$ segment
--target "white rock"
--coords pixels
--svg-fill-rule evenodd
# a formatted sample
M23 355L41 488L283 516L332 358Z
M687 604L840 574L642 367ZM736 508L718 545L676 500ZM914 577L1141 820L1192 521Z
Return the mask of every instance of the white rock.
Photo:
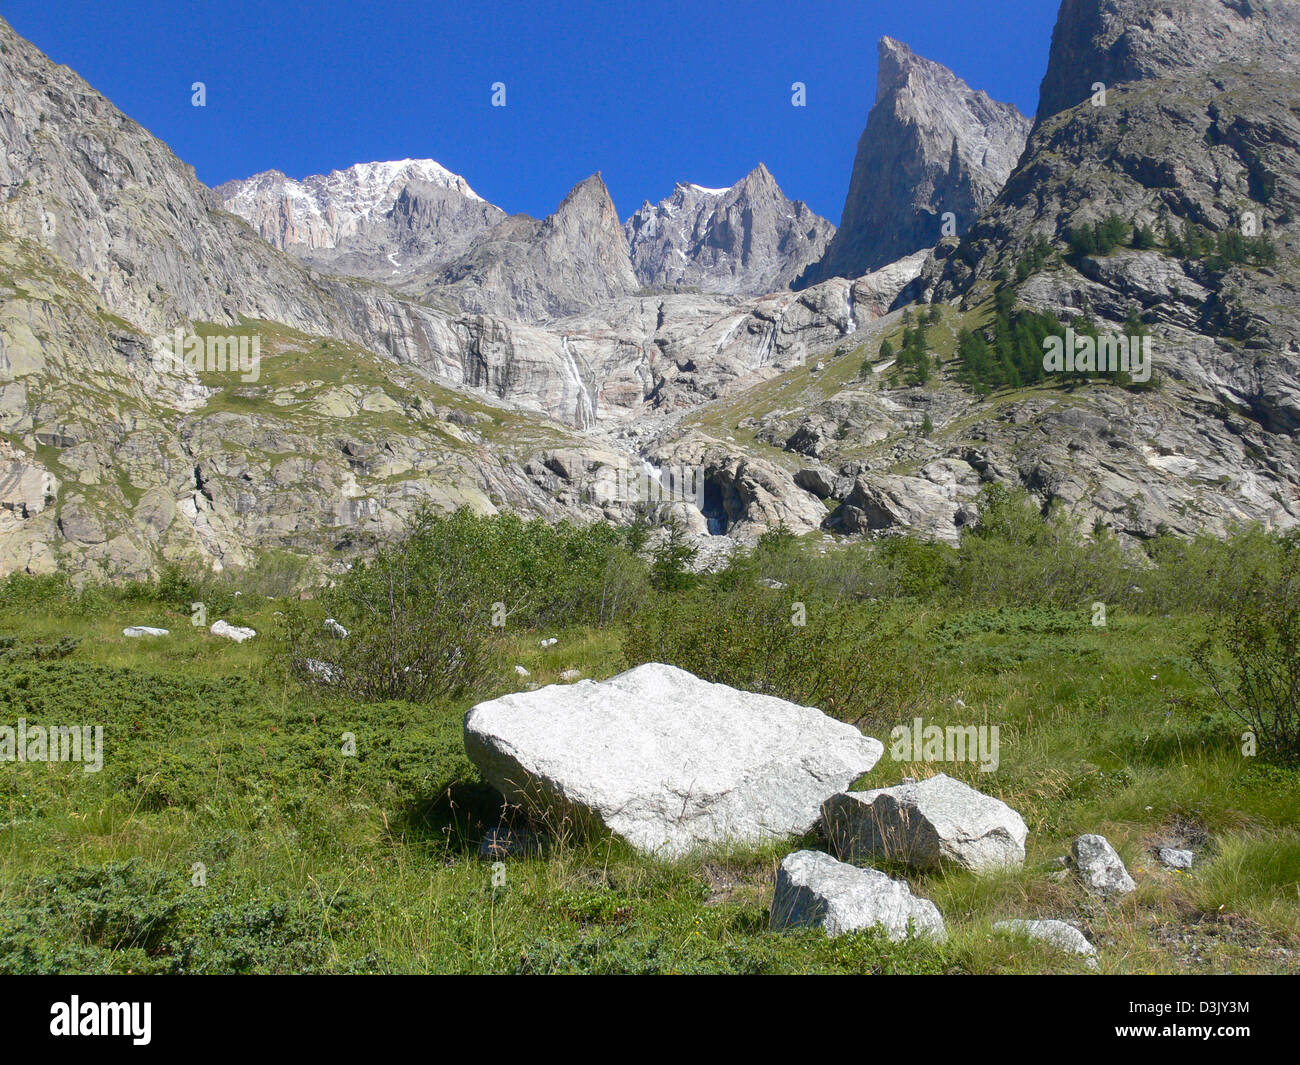
M256 636L256 631L247 627L233 626L223 620L219 620L210 626L210 633L217 636L222 636L233 640L239 643Z
M876 856L901 860L916 868L933 869L945 863L976 871L1023 865L1027 832L1023 818L1006 804L941 773L924 781L904 783L890 788L835 795L823 807L823 818L833 851L848 862Z
M946 934L942 917L932 901L914 896L906 882L894 880L878 870L862 868L841 862L826 853L804 850L789 855L782 861L777 877L770 917L770 929L777 930L798 927L823 927L831 937L880 925L891 940L900 940L912 935L929 935L942 940Z
M524 677L528 677L532 674L524 666L517 664L514 668L517 675Z
M806 832L816 823L822 802L871 768L884 752L881 743L815 709L705 681L675 667L648 663L600 683L589 680L500 697L473 707L465 717L465 742L468 754L487 782L557 830L566 817L580 828L604 827L643 852L669 858L721 843L756 843Z
M558 638L546 638L539 641L539 645L543 648L548 648L558 643Z
M1077 928L1058 920L1028 920L1014 919L994 923L994 930L1014 935L1022 935L1047 942L1064 951L1086 957L1088 966L1095 968L1097 964L1095 947Z
M1191 868L1194 861L1194 854L1191 850L1168 847L1160 847L1158 853L1159 860L1167 868L1175 870L1186 870Z
M332 683L337 679L338 673L337 669L329 663L314 659L306 659L305 665L308 672L326 683Z
M1073 862L1077 875L1090 892L1104 896L1126 894L1135 890L1136 885L1118 854L1104 836L1087 834L1077 837L1072 846Z
M130 638L147 637L156 637L169 635L169 630L165 628L152 627L148 626L130 626L123 629L123 636Z
M581 678L581 671L577 669L569 669L561 672L560 679L569 682L576 681Z
M326 618L323 624L325 631L340 639L347 638L349 634L349 630L332 618Z

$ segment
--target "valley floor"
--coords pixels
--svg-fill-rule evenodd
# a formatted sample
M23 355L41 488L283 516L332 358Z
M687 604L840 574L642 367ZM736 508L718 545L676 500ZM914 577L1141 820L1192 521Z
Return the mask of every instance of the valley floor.
M865 781L873 788L942 770L1008 801L1030 828L1024 869L995 876L907 874L915 893L935 900L949 925L947 944L890 943L871 934L771 933L766 926L776 866L795 845L705 855L671 864L651 862L610 841L566 844L547 856L495 865L477 858L479 840L499 816L498 798L480 783L461 746L461 716L476 697L431 705L356 701L302 688L274 664L279 602L247 596L223 616L260 634L240 646L191 625L189 614L145 589L72 593L54 583L13 578L0 591L0 724L105 722L104 769L88 774L79 766L0 763L0 972L558 972L1015 973L1086 972L1081 963L1044 946L994 935L992 923L1011 916L1075 921L1097 946L1100 973L1300 973L1300 773L1243 757L1233 727L1211 712L1183 657L1207 624L1201 617L1120 614L1098 629L1082 611L924 608L908 634L933 667L915 704L863 725L886 743L886 755ZM555 682L569 668L600 679L625 667L621 628L519 632L507 640L505 661L527 667L530 679L502 673L496 692ZM888 731L912 720L1001 724L1001 759L993 774L971 766L898 764L890 757ZM1118 848L1139 887L1110 905L1093 900L1057 864L1075 834L1104 833ZM1198 859L1190 872L1167 871L1151 852L1158 843L1191 847ZM166 626L168 637L127 639L121 630L138 624ZM350 732L357 755L342 754Z

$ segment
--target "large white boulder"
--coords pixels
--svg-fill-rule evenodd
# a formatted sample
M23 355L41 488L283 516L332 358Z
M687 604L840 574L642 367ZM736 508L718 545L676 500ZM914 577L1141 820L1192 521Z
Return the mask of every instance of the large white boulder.
M553 830L606 828L643 852L671 859L697 848L729 843L749 844L808 832L817 821L823 801L869 770L883 754L882 743L812 708L702 680L672 665L646 664L602 682L588 680L500 697L474 706L466 715L464 731L467 752L486 780Z
M882 872L840 862L828 854L814 851L799 851L787 856L779 868L770 916L770 929L775 930L806 926L821 927L833 936L877 926L882 927L891 940L900 940L912 935L929 935L942 940L946 934L942 917L933 902L913 895L907 882L894 880Z
M909 782L889 788L835 795L824 804L823 815L827 836L835 853L848 862L877 857L901 860L918 869L933 869L945 863L975 871L1023 865L1027 828L1021 816L1004 803L942 773L921 782Z

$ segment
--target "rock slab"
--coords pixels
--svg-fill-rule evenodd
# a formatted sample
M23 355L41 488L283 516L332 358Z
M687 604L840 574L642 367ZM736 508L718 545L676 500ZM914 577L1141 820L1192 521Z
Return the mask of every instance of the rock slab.
M913 935L928 935L942 940L946 935L942 917L932 901L914 896L906 882L894 880L878 870L861 868L837 860L829 854L806 850L793 853L784 859L778 872L769 925L773 931L802 927L823 927L831 937L876 926L882 927L891 940L901 940Z
M875 857L898 859L918 869L932 869L947 863L974 871L1023 865L1027 829L1022 817L1006 804L943 774L922 781L905 783L889 788L835 795L823 806L823 819L833 851L848 862Z
M883 752L882 744L808 706L707 682L669 665L645 664L602 682L587 680L504 696L476 705L465 715L464 736L468 755L489 783L552 829L609 830L643 853L674 859L696 848L732 843L751 844L808 832L817 821L822 803L875 765Z

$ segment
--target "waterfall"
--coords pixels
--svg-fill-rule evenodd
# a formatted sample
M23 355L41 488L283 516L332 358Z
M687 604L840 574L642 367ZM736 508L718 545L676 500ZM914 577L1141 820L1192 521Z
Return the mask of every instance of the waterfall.
M562 340L562 350L565 357L564 369L569 382L576 387L575 420L579 429L590 428L596 422L596 406L583 379L574 354L571 348L569 335L563 335Z

